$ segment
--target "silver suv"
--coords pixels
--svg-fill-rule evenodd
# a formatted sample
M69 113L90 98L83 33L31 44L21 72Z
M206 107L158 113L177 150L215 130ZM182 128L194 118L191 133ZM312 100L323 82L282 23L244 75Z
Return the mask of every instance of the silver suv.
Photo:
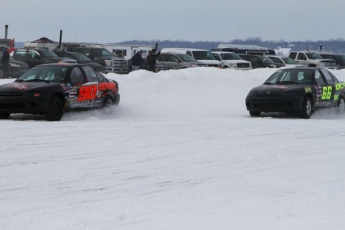
M205 64L196 60L192 57L186 54L174 53L170 53L166 52L168 53L160 53L160 54L157 59L165 65L173 69L181 69L195 67L207 67L207 64Z
M299 64L305 65L311 67L322 67L331 69L335 69L336 67L336 63L334 60L330 59L325 59L319 54L315 52L309 51L293 51L289 53L289 57L293 59Z

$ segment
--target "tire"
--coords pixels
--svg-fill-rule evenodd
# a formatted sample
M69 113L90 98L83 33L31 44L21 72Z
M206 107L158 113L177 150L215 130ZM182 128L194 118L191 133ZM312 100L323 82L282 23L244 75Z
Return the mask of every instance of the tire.
M337 113L342 114L344 114L345 112L345 101L343 97L340 97L340 98L337 105Z
M111 114L112 112L113 107L114 103L114 100L109 96L107 96L104 100L102 108L105 115L106 114Z
M0 113L0 119L8 119L10 117L10 113Z
M54 95L51 99L49 106L48 111L46 115L47 116L47 120L52 121L60 121L62 117L64 112L63 103L61 99L58 96Z
M260 116L261 112L259 111L249 111L250 115L250 116L255 117L256 117Z
M313 111L313 107L312 100L310 96L305 96L302 106L301 113L301 117L303 118L308 119L310 118Z

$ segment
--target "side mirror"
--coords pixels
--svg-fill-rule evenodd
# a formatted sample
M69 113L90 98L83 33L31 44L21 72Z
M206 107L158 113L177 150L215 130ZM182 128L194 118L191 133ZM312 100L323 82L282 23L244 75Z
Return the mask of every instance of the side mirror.
M183 61L179 60L178 59L178 63L181 63Z

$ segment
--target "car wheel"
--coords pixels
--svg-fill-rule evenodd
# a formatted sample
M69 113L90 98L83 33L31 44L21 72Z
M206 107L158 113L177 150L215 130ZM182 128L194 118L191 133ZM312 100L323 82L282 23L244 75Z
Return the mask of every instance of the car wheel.
M304 99L302 106L301 115L302 118L309 119L311 116L313 110L312 99L311 100L310 96L306 96Z
M64 112L63 104L61 100L58 96L53 96L51 99L47 114L46 115L48 120L51 121L57 121L61 120L62 117Z
M10 117L10 113L0 113L0 119L8 119Z
M260 116L261 112L259 111L249 111L250 115L250 116L255 117L256 117Z
M107 96L104 100L102 108L103 108L104 115L105 114L110 114L112 113L112 109L114 108L112 108L114 104L114 100L111 97Z
M340 114L344 114L345 112L345 101L343 97L340 97L339 102L338 100L338 105L337 105L338 107L338 111L336 111Z

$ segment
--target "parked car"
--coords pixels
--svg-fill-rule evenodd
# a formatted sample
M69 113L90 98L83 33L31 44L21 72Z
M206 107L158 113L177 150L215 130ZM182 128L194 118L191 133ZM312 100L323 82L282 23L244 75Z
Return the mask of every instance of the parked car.
M246 98L246 107L251 116L260 116L261 112L298 112L302 118L310 118L315 108L338 107L338 112L343 114L345 111L345 83L338 80L331 72L324 68L314 67L291 67L277 70L260 86L251 89Z
M14 51L12 56L15 60L25 62L28 66L30 68L41 64L56 63L76 63L76 61L72 59L62 58L57 56L56 54L49 50L41 48L27 48L29 49L23 48L19 48Z
M279 68L284 66L284 64L274 62L274 61L266 56L257 55L245 54L239 54L240 57L244 60L250 61L253 69L258 68Z
M220 68L226 69L224 68L229 68L243 70L247 70L252 69L252 67L251 62L244 60L239 56L235 53L231 52L218 51L214 51L210 52L212 53L216 60L221 61Z
M289 57L293 59L300 64L302 64L311 67L322 67L331 69L335 69L336 67L336 63L334 60L330 59L325 59L319 54L315 52L303 51L293 51L289 53Z
M68 51L76 52L81 53L85 55L92 60L100 64L104 67L105 72L111 72L121 74L127 74L128 72L128 67L127 60L122 57L119 57L113 54L106 49L102 46L98 47L99 46L88 46L86 47L70 47Z
M273 61L276 63L279 63L285 65L283 66L298 67L304 67L307 65L303 65L298 63L293 59L289 57L284 56L280 56L266 55L266 57L268 57Z
M12 57L10 57L9 62L9 72L10 78L17 78L27 71L29 69L27 64L24 62L14 60ZM0 78L3 78L2 62L0 62ZM0 52L0 57L2 57L3 53L4 52Z
M326 54L320 53L320 56L323 58L327 59L331 59L335 61L336 63L336 68L339 69L344 69L345 67L345 55L339 54Z
M120 101L119 87L116 81L108 79L101 73L96 71L88 65L75 63L62 63L60 64L44 64L34 67L26 72L20 77L13 82L6 84L0 85L0 119L8 119L11 113L45 114L48 121L59 121L62 117L65 111L72 110L99 108L104 108L106 112L111 112L110 105L117 105Z
M59 56L59 57L73 59L77 61L77 63L85 64L90 66L94 68L97 71L103 72L104 70L103 66L100 64L93 61L85 55L81 53L75 52L70 52L63 50L57 50L53 52Z
M219 68L220 64L220 61L216 60L209 50L200 49L190 48L163 48L162 50L161 48L161 53L172 52L177 53L186 54L192 57L196 60L205 64L207 64L208 67L215 67Z
M160 54L157 59L164 65L168 66L173 69L181 69L195 67L207 67L207 64L205 64L196 60L192 57L186 54L176 53L172 53L166 52L168 53L160 53Z

